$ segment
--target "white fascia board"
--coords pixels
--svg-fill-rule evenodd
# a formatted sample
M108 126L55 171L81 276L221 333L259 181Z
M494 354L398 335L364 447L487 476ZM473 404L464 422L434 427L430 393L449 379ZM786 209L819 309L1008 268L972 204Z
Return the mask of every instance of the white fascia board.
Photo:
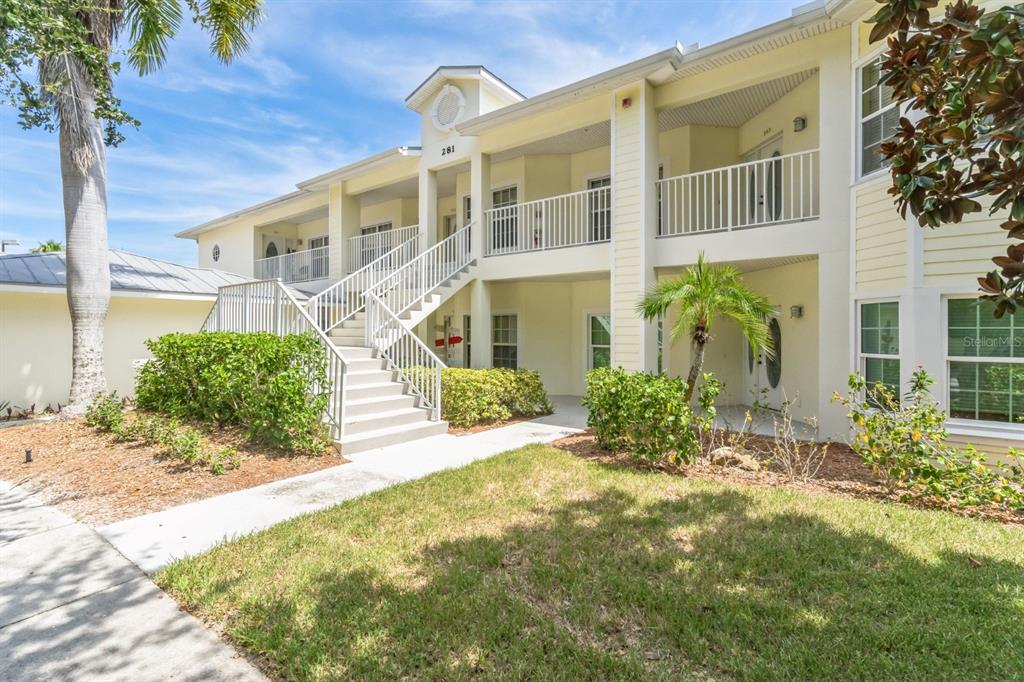
M397 159L420 155L420 147L402 146L395 147L307 180L297 183L298 189L306 191L325 188L329 183L350 178L368 170L382 166Z
M111 297L162 299L160 300L216 301L217 294L174 292L166 292L112 288ZM9 283L0 283L0 292L45 294L66 295L66 287L62 285L32 285Z
M590 97L651 75L666 65L676 66L684 54L678 42L675 46L638 60L568 85L474 118L455 126L458 132L467 135L477 135L492 127L525 117L565 103Z
M446 80L459 78L468 79L476 79L485 81L513 102L518 102L526 99L524 95L516 90L510 85L481 65L469 65L465 66L440 66L431 73L405 100L405 106L420 113L430 97Z

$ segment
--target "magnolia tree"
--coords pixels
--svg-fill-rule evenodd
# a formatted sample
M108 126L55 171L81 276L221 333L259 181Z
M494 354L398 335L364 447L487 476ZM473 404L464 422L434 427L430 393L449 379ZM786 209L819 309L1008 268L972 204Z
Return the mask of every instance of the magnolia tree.
M932 15L939 0L878 0L882 6L872 18L871 41L889 40L881 65L885 85L892 87L894 99L907 108L893 137L881 145L880 153L890 167L893 184L889 190L903 216L909 210L922 227L960 222L965 215L986 210L980 200L987 199L989 214L1003 217L1002 227L1012 243L1003 254L992 259L998 269L978 279L986 298L993 301L997 318L1024 305L1024 55L1024 4L986 11L965 0L948 5L941 16Z
M109 257L107 247L107 176L105 148L123 141L122 127L140 124L122 106L112 87L122 61L143 76L163 65L168 41L178 32L185 13L210 35L210 51L226 63L248 47L248 35L261 17L261 0L3 0L0 4L0 96L18 110L20 123L24 128L40 127L59 133L60 165L64 204L67 296L72 326L72 376L68 412L81 412L93 395L105 389L103 361L103 330L110 297Z

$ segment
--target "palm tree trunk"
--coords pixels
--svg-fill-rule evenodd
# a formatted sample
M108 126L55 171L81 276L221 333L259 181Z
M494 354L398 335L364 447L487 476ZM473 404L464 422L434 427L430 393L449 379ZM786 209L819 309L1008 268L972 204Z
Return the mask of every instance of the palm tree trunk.
M94 395L106 389L104 366L104 325L110 298L110 279L107 228L106 159L102 127L93 114L95 107L94 91L91 80L77 64L65 65L64 70L70 77L68 83L57 96L60 115L60 154L66 234L66 291L72 326L72 374L68 410L69 414L80 414Z
M693 344L693 357L687 380L687 386L685 396L685 400L688 404L692 398L696 384L701 374L704 359L705 349L705 343L700 341L695 340Z

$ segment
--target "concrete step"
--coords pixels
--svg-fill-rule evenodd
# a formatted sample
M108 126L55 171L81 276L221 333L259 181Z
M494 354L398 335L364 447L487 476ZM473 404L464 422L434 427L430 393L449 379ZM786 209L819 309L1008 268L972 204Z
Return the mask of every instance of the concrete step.
M365 337L364 333L352 330L343 330L339 331L337 328L331 332L330 337L335 344L339 346L359 346L365 344Z
M413 424L429 420L429 411L425 409L416 407L408 407L401 409L367 415L347 416L344 425L345 434L353 435Z
M380 358L370 355L362 357L353 357L346 355L347 367L349 373L357 373L375 370L380 370L384 368L384 361Z
M395 376L394 372L378 368L378 369L355 371L348 371L345 376L345 381L348 386L353 387L362 385L382 383L390 382L394 382Z
M416 396L401 393L361 399L349 399L345 404L345 414L350 417L369 415L407 408L415 406L416 402Z
M335 340L335 345L346 360L355 360L376 357L376 351L372 348L360 345L342 345Z
M353 400L357 401L361 400L391 396L405 395L406 391L405 386L400 383L392 381L379 382L381 383L354 385L350 383L345 388L345 400Z
M356 434L343 436L340 442L341 450L343 455L356 453L446 433L448 426L446 421L424 421L416 424L410 424Z

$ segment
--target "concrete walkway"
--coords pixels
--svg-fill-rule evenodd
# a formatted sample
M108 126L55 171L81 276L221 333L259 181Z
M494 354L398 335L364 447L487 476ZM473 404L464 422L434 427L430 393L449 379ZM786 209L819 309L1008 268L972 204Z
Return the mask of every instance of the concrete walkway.
M184 612L134 565L96 533L14 484L0 482L0 681L9 682L60 680L154 682L158 680L264 680L260 673L196 619Z
M465 436L440 435L408 443L357 453L347 464L179 506L101 527L97 531L125 556L146 572L151 574L176 559L200 553L224 541L257 531L296 516L329 507L350 499L445 469L453 468L531 443L550 442L586 427L586 413L576 397L554 396L555 413L547 417Z

